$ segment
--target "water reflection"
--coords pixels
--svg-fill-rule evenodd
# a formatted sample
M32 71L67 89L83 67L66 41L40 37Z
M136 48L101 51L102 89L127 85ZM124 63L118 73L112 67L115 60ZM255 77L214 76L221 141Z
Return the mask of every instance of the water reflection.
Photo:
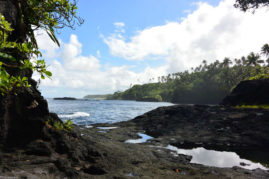
M192 157L191 163L203 164L204 165L218 167L231 167L238 166L246 169L250 169L250 170L259 168L265 170L269 170L269 169L265 167L259 163L254 163L251 161L245 159L241 159L236 153L232 152L223 152L211 150L207 150L203 148L197 148L189 150L181 149L171 145L169 145L165 148L173 151L177 154L191 155Z
M136 139L130 139L125 141L125 143L137 143L135 144L140 143L144 143L148 140L154 138L152 137L142 133L138 133L138 135L142 138Z
M118 128L119 127L97 127L98 129L105 130L110 130Z

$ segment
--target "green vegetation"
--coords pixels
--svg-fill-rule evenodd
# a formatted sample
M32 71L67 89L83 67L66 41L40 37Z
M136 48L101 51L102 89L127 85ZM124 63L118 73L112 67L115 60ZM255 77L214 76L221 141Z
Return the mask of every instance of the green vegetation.
M103 95L87 95L82 98L87 99L95 99L100 100L109 98L111 95L112 94L105 94Z
M73 122L70 120L68 120L64 122L57 120L59 121L52 120L54 119L48 119L50 120L46 121L46 125L49 127L55 128L56 130L60 130L71 131L73 128Z
M164 101L178 103L213 104L217 104L242 80L255 79L265 79L269 77L269 61L261 59L261 55L268 57L268 51L263 49L269 44L263 46L261 54L256 54L252 52L247 56L232 60L226 57L222 62L216 61L208 65L205 59L201 65L190 71L181 72L167 75L167 76L158 77L158 83L152 83L141 85L135 85L123 92L116 92L109 99L131 100L146 101Z
M236 108L243 109L269 109L269 105L240 105L236 106Z
M80 18L76 16L76 1L62 0L55 0L51 1L41 0L22 0L20 1L14 1L13 4L15 6L18 13L16 17L11 17L17 24L13 26L6 21L4 16L0 13L0 91L2 96L17 93L26 87L27 88L31 87L30 79L34 71L40 73L42 79L52 76L51 72L47 70L47 67L43 59L39 59L42 55L38 48L34 33L35 30L39 30L41 29L46 32L53 41L59 45L59 43L55 35L55 29L59 29L66 26L72 28L75 23L81 24L83 22Z
M236 0L236 2L234 6L237 8L239 8L243 11L247 11L249 9L256 9L262 6L268 6L269 4L269 0Z
M250 77L249 80L257 80L268 79L269 78L269 74L259 74L253 77Z
M30 87L27 76L11 75L6 68L12 69L37 71L41 74L41 78L44 80L45 76L49 77L53 74L46 70L46 65L44 60L33 60L31 63L29 59L21 58L16 59L14 53L14 48L16 51L16 53L24 54L30 57L33 55L40 55L40 53L37 49L33 48L32 44L28 42L23 43L9 42L8 39L8 34L12 32L13 30L10 25L0 13L0 30L1 28L0 35L1 40L0 43L0 89L1 95L10 94L16 94L20 88L25 87ZM15 65L13 64L17 62L21 63Z
M5 19L4 14L0 14L0 94L0 98L5 98L11 95L15 95L26 92L31 93L36 92L37 84L33 79L31 79L33 72L38 72L42 79L53 76L51 72L47 70L47 66L44 59L40 59L42 55L38 47L35 36L35 31L44 32L48 34L52 41L59 45L60 45L55 34L55 30L65 27L73 28L75 24L82 24L83 20L76 16L76 0L15 0L9 3L10 11ZM67 131L72 130L72 121L68 120L65 123L59 120L54 121L50 119L47 124L58 130L65 130ZM7 17L13 24L8 23L6 19ZM4 0L7 2L10 0Z

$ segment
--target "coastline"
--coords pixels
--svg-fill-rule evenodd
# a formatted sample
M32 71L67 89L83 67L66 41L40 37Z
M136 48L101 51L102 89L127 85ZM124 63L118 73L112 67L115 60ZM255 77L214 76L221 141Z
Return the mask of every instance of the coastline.
M203 147L207 149L211 149L223 151L232 151L235 149L250 150L268 148L269 141L268 134L269 127L268 123L269 111L260 109L247 110L221 106L193 105L195 106L177 105L175 106L161 107L137 117L129 121L112 124L96 124L86 127L75 127L72 134L68 135L68 140L63 138L58 140L67 147L61 148L67 152L60 154L52 152L45 156L38 155L39 146L42 141L27 148L18 157L18 151L4 154L2 162L5 163L6 172L1 174L5 176L18 176L20 172L29 177L31 176L40 177L41 173L35 172L38 170L43 172L45 176L52 176L56 178L68 177L73 178L127 178L131 177L144 178L227 178L231 177L242 178L269 178L269 172L261 169L249 170L237 166L230 168L222 168L192 163L190 156L179 154L175 155L165 147L171 145L181 148L190 148ZM126 143L126 140L139 138L138 132L154 137L144 143ZM219 130L221 127L233 123L235 128ZM237 153L244 158L248 156ZM67 159L64 153L68 153ZM51 173L47 172L53 169ZM243 128L239 127L244 124ZM268 159L264 155L263 158ZM63 136L67 135L62 133Z

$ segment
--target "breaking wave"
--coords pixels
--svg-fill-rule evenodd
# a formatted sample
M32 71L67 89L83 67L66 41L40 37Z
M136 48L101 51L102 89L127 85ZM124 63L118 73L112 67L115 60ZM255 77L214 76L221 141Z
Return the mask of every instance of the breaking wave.
M68 114L59 115L60 118L73 118L84 117L88 117L91 115L89 113L83 112L74 112L76 113Z

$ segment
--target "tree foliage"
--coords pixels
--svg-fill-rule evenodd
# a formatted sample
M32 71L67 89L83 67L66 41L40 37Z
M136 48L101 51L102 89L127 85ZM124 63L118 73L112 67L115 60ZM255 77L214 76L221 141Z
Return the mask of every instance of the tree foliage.
M55 35L55 29L60 29L64 27L68 27L73 28L75 24L79 25L83 23L82 19L76 15L77 5L76 7L77 1L75 0L22 0L17 2L17 6L19 10L19 19L21 24L24 29L26 35L29 39L34 45L34 47L37 47L36 38L35 40L34 31L42 28L48 34L53 41L59 45L59 43Z
M137 100L150 99L157 99L159 95L163 101L174 102L178 103L213 104L219 103L240 81L250 79L252 80L269 78L269 64L262 60L260 55L252 52L246 57L242 57L239 59L235 59L225 58L222 62L218 61L209 64L204 60L201 65L189 71L180 72L158 77L159 83L152 83L141 85L135 85L131 88L123 92L117 92L109 99Z
M236 2L234 6L237 8L239 8L243 11L246 11L250 9L254 9L254 10L260 7L264 6L268 6L269 4L269 0L236 0Z
M10 25L0 13L0 29L1 27L0 36L0 91L2 95L9 94L15 94L22 87L30 87L28 80L26 76L10 74L6 69L7 68L18 70L27 70L36 71L40 73L42 80L45 76L50 77L52 76L51 72L47 71L45 61L40 59L36 60L32 59L32 61L25 57L33 57L33 55L38 56L41 54L37 49L32 46L32 43L28 42L21 43L8 41L8 34L12 32L13 30ZM27 56L17 56L18 53L25 54ZM15 51L16 54L14 54L14 49Z
M269 57L269 45L267 44L266 44L262 47L261 52L261 53L267 57Z
M47 66L44 60L39 58L43 56L42 55L38 48L35 36L35 31L40 30L45 31L56 44L60 45L55 34L55 30L65 27L69 27L73 28L75 24L82 24L83 20L76 15L76 0L12 0L12 2L15 6L17 11L16 24L11 24L6 21L4 16L0 14L0 91L2 95L11 94L16 94L23 87L30 87L29 80L34 70L35 71L41 74L41 79L52 76L51 72L47 70Z

